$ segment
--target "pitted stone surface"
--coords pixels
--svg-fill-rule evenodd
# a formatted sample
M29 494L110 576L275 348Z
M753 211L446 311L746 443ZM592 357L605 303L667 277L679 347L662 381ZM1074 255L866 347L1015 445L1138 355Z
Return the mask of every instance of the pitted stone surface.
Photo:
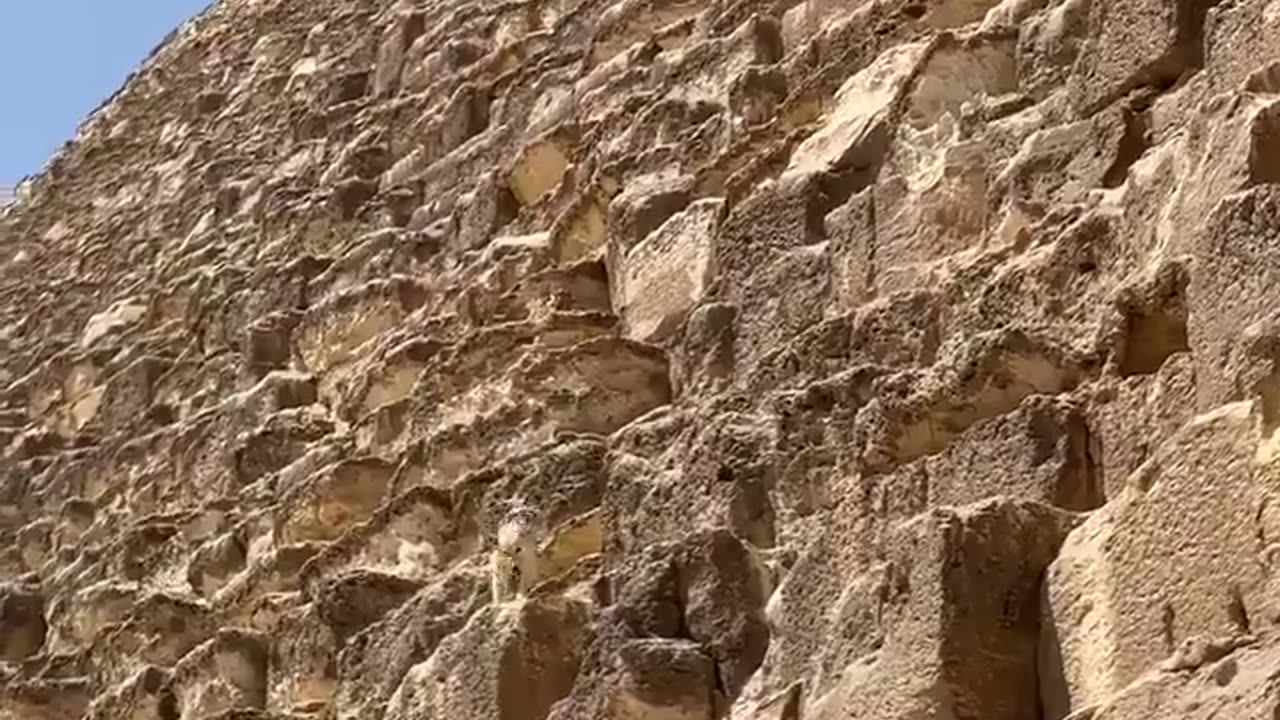
M1280 5L1270 0L511 0L221 0L173 33L0 210L0 720L394 720L742 720L895 719L1120 720L1280 717L1279 675L1280 269Z

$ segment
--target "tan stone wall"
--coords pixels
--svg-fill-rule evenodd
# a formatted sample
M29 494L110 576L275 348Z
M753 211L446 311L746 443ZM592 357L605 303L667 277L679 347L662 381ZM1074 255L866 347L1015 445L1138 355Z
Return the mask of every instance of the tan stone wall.
M173 34L0 214L0 720L384 720L418 718L485 720L1275 720L1279 712L1277 430L1280 426L1280 12L1273 0L514 0L223 0Z

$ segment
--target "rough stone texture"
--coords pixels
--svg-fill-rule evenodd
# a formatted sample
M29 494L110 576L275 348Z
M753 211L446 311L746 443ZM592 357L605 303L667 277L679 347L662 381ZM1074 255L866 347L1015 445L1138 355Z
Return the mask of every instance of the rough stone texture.
M1098 720L1124 720L1142 718L1157 720L1180 718L1198 720L1219 717L1263 720L1275 716L1280 706L1274 687L1277 648L1274 633L1259 637L1218 637L1197 636L1186 641L1168 662L1150 671L1101 705L1091 707L1082 714Z
M1041 673L1046 709L1054 716L1102 702L1195 636L1226 637L1249 634L1279 618L1268 573L1274 533L1274 465L1259 433L1261 410L1248 403L1235 403L1192 420L1136 472L1122 493L1093 515L1071 536L1046 576Z
M1038 720L1255 719L1277 716L1280 411L1280 8L1274 0L359 0L222 0L172 34L0 210L0 720L383 720L417 718L492 720Z
M43 600L37 588L10 584L0 586L0 636L0 658L6 661L21 661L38 654L45 643L47 631Z

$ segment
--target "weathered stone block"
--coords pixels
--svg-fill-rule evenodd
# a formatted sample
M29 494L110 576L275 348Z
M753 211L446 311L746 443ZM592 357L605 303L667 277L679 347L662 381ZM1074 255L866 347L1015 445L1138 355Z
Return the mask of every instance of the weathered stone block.
M1188 336L1196 362L1197 397L1200 408L1206 409L1231 399L1244 389L1240 383L1247 368L1228 362L1249 326L1270 318L1280 300L1280 266L1273 249L1280 240L1280 232L1275 221L1280 215L1280 191L1272 184L1224 198L1206 220L1195 244L1196 269L1192 274L1186 297L1189 305Z
M7 583L0 586L0 660L11 662L21 661L37 654L44 646L48 629L44 615L44 600L36 587Z
M1024 718L1038 713L1035 661L1039 632L1038 602L1040 577L1072 523L1069 516L1036 503L999 498L959 508L940 508L884 529L878 541L869 526L845 521L823 532L840 536L815 540L770 601L769 614L776 635L761 671L738 706L745 713L803 677L805 681L804 718L866 718L931 716L935 713L988 718Z
M554 139L542 139L528 146L522 150L508 177L508 187L520 204L526 206L533 205L546 193L560 185L564 173L570 166L570 149Z
M405 603L350 639L343 648L338 662L339 684L335 704L337 716L345 720L365 717L365 713L380 707L397 689L410 669L428 660L445 638L463 628L469 618L488 602L488 569L476 563L464 563L439 576Z
M1045 578L1040 663L1045 709L1052 718L1102 702L1174 652L1185 639L1199 634L1214 637L1246 634L1276 615L1269 578L1270 549L1278 532L1274 516L1273 463L1263 451L1259 411L1252 402L1230 404L1193 420L1132 475L1122 494L1096 512L1069 536Z
M823 125L793 152L786 174L808 174L831 171L843 171L876 167L891 140L893 115L919 65L927 58L930 47L928 43L902 44L885 52L868 67L847 80L836 94L834 106Z
M1250 638L1219 639L1195 638L1179 648L1178 663L1145 675L1106 701L1083 711L1093 720L1206 720L1229 717L1244 720L1269 720L1280 713L1280 705L1270 679L1280 658L1274 636L1260 639Z
M364 458L345 462L327 468L308 479L299 487L289 489L288 496L292 501L282 514L278 535L281 543L335 539L351 526L368 518L383 501L395 472L394 466L375 458Z
M1207 11L1214 4L1213 0L1120 0L1115 2L1088 3L1088 37L1082 45L1071 74L1070 83L1077 107L1085 114L1089 114L1137 87L1148 85L1160 86L1172 83L1186 70L1196 67L1201 61L1203 27Z
M553 703L569 693L591 633L587 609L573 600L548 598L488 607L474 614L465 627L442 642L428 660L411 668L387 705L387 720L438 716L461 717L499 717L517 720L541 720Z
M620 681L612 690L605 717L611 720L625 720L647 718L662 718L666 720L710 720L716 716L712 690L716 683L714 663L695 642L677 640L631 640L618 650L618 660L622 673Z
M626 321L628 337L644 342L657 343L668 337L705 294L715 275L714 239L724 204L719 198L694 202L685 210L674 215L642 241L610 263L618 275L615 279L615 310ZM623 252L611 244L610 252Z
M217 636L193 650L174 667L172 685L178 720L196 720L225 711L239 709L265 709L267 697L268 645L265 639L257 634L236 630L221 630Z

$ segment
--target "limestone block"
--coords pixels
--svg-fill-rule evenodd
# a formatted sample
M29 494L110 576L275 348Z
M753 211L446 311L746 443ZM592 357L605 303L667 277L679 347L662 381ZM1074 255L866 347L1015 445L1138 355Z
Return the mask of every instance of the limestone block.
M926 24L936 29L958 28L982 19L999 4L1001 0L935 0L928 5L928 11L921 20Z
M878 380L875 397L858 411L857 423L860 440L860 467L869 472L879 472L914 459L939 452L974 423L1013 411L1026 397L1036 393L1053 394L1072 388L1078 371L1068 354L1045 340L1018 331L1008 330L981 334L922 374L903 373Z
M973 424L940 453L917 460L871 482L871 498L877 513L892 517L910 516L932 507L965 505L995 496L1032 500L1070 511L1088 511L1100 506L1105 498L1098 467L1091 453L1089 428L1080 406L1062 396L1030 395L1012 412Z
M266 708L280 711L312 712L326 707L332 702L337 686L335 667L336 654L341 646L341 636L324 621L313 603L284 611L276 626L271 651L271 663Z
M959 141L949 117L934 128L898 146L903 152L894 158L908 157L911 161L898 161L884 171L874 190L875 218L874 222L875 292L882 293L910 290L926 282L925 269L932 263L979 246L989 220L986 207L987 178L986 169L990 148L981 140Z
M586 260L532 274L515 286L506 298L520 304L508 311L511 316L534 318L557 312L607 312L611 311L610 284L604 263L592 260Z
M243 539L238 532L230 532L205 542L193 552L190 558L187 575L188 581L193 590L202 596L213 596L234 576L245 568L248 553Z
M70 437L81 430L93 420L101 407L106 388L98 383L100 372L91 362L78 363L72 368L63 384L62 396L66 402L59 425L59 432L65 437Z
M770 419L733 413L719 414L667 408L642 417L619 433L611 451L603 513L607 547L614 552L637 553L649 545L699 529L727 528L759 548L773 547L777 539L773 496L768 491L777 481L774 471L774 436ZM690 489L688 494L671 492L677 486ZM791 488L781 490L789 496Z
M556 219L553 230L552 246L555 256L562 262L570 262L580 259L592 260L601 254L606 245L609 232L607 216L609 203L608 193L598 188L591 188L577 196Z
M597 509L578 516L570 518L549 531L546 538L538 547L538 576L547 579L553 579L562 574L571 571L582 559L601 553L604 543L602 520Z
M307 588L307 593L312 599L319 618L329 626L338 640L343 641L377 621L389 611L399 606L414 595L421 586L420 582L388 573L362 569L357 569L342 574L323 583L314 583Z
M753 549L724 528L690 534L680 542L676 556L678 577L685 626L716 663L723 690L730 698L736 696L763 660L770 641L770 629L765 618L765 603L772 591L772 579Z
M625 252L625 256L610 263L619 274L615 296L615 311L626 321L628 337L642 342L659 343L670 335L702 297L715 277L714 239L724 204L722 199L706 199L691 204L687 209L674 215L639 243Z
M195 720L229 710L242 709L265 709L267 700L268 644L261 635L244 631L223 629L213 638L190 652L174 667L171 685L179 720Z
M365 96L369 89L371 72L367 70L351 70L346 72L336 73L329 79L326 98L329 105L333 106L351 102Z
M36 587L7 583L0 586L0 660L11 662L21 661L37 654L44 646L48 627L44 615L44 600Z
M1201 638L1197 637L1180 648L1187 650L1176 667L1170 666L1146 674L1111 698L1087 710L1093 720L1209 720L1213 718L1238 718L1242 720L1268 720L1280 712L1280 705L1269 680L1280 657L1275 637L1223 639Z
M173 712L173 698L168 686L170 677L168 672L156 666L147 666L135 673L129 678L96 697L85 712L84 720L108 720L121 717L135 718L139 720L157 720Z
M51 558L58 546L62 545L59 530L51 519L45 518L28 524L15 532L11 540L13 549L24 567L36 572L46 564ZM69 528L74 534L75 528Z
M292 501L282 515L278 536L282 544L313 540L333 540L343 533L347 528L368 518L383 501L395 472L395 467L374 457L346 461L326 468L289 491L289 497Z
M299 591L301 583L300 572L307 562L319 552L321 548L318 543L299 543L255 551L251 545L251 559L247 567L219 589L211 599L211 604L221 612L249 626L259 626L255 614L261 606L273 597L286 596ZM270 535L253 543L257 545L266 545ZM275 621L268 616L268 625Z
M1215 219L1211 218L1218 206L1230 195L1260 184L1270 184L1280 180L1280 166L1274 159L1280 156L1280 101L1270 95L1245 92L1219 96L1205 103L1199 112L1187 122L1188 131L1159 146L1164 153L1147 152L1143 160L1150 156L1153 162L1145 168L1141 183L1126 193L1133 193L1133 202L1161 203L1159 216L1135 215L1135 222L1148 222L1155 227L1155 238L1173 254L1196 254L1198 242L1225 242L1224 232L1216 227L1233 211L1225 210ZM1165 189L1170 179L1177 183L1170 191ZM1170 169L1175 171L1171 179L1167 174ZM1187 232L1187 228L1197 228L1197 232Z
M704 9L699 3L682 0L666 0L654 3L643 3L632 0L621 0L609 6L600 16L596 25L597 29L591 43L591 60L593 65L604 64L633 45L646 39L663 28L695 15Z
M1088 38L1082 45L1071 72L1070 82L1077 106L1087 114L1107 104L1134 88L1142 85L1172 82L1186 69L1195 65L1206 13L1213 3L1206 0L1179 2L1172 0L1121 0L1117 2L1088 4L1087 30Z
M398 90L407 52L414 42L425 30L425 17L420 13L401 12L397 14L382 34L373 82L373 90L376 95L384 96Z
M270 415L264 423L238 439L233 459L237 478L242 485L248 485L290 464L304 455L308 446L332 433L335 426L323 412L318 412L314 405L302 408L292 408Z
M1171 357L1188 350L1188 312L1187 293L1189 269L1185 261L1149 262L1137 280L1121 285L1112 302L1113 312L1106 319L1108 335L1104 342L1112 354L1109 362L1122 377L1157 373Z
M65 594L50 604L48 615L50 648L56 652L89 645L104 627L123 621L134 606L137 594L136 584L108 581L101 581Z
M958 40L944 35L920 65L902 102L901 119L874 189L874 254L878 291L908 290L919 283L909 266L925 265L979 245L991 221L987 214L988 170L998 150L984 137L965 137L960 128L963 109L1017 90L1013 41L1009 39L984 39Z
M391 329L409 313L425 301L422 290L407 280L400 279L391 281L375 281L363 286L345 291L313 307L304 315L296 334L299 353L307 368L314 372L324 373L351 361L360 347Z
M1275 92L1280 86L1275 55L1269 51L1280 41L1280 28L1273 5L1267 0L1250 0L1227 4L1218 3L1208 11L1204 31L1204 66L1213 79L1210 95L1244 87L1254 92Z
M650 235L673 215L684 209L690 203L694 178L681 174L677 168L665 168L629 178L620 192L610 200L608 211L609 248L617 247L619 251L612 253L621 258L634 246Z
M1013 40L997 36L988 38L980 36L962 39L946 34L937 41L912 79L910 89L904 99L902 121L915 131L923 131L936 123L947 113L959 120L961 106L967 102L1002 96L1017 90L1015 50ZM967 4L980 4L972 0L967 0Z
M617 584L609 592L613 602L599 614L597 635L571 694L549 716L558 720L581 717L600 717L615 720L718 717L757 667L769 643L769 629L762 613L772 580L755 551L722 527L688 534L677 541L651 544L636 552L618 556Z
M70 428L84 429L88 427L104 435L130 428L148 429L163 424L164 413L157 413L155 391L160 381L173 367L172 361L154 356L144 356L132 362L113 376L102 386L96 388L83 398L83 404L77 403L71 413L72 420Z
M546 398L550 418L556 421L559 429L567 431L610 434L653 408L670 402L671 395L665 355L653 347L621 339L598 338L521 363L526 373L528 393L535 397Z
M549 138L536 141L522 150L508 176L508 187L520 204L526 206L535 204L544 194L559 186L563 176L570 164L570 149L561 142Z
M412 581L425 580L448 565L459 550L448 497L437 489L425 486L415 486L384 503L367 519L349 528L336 540L328 545L302 569L303 583L308 587L317 586L351 572L378 572Z
M832 292L834 304L842 310L853 310L871 299L875 293L876 266L875 257L877 249L876 234L875 191L872 187L854 195L845 203L828 213L824 219L824 227L831 246Z
M442 343L432 339L413 341L389 350L379 362L357 376L355 384L345 403L344 415L360 417L376 411L383 406L391 405L409 398L429 359L442 348Z
M664 44L681 45L677 51L659 54L653 61L664 78L681 86L673 95L680 98L687 107L709 109L732 106L733 87L754 67L771 65L781 59L783 49L780 26L777 19L766 13L725 12L716 20L720 25L720 33L693 34L686 41L683 36L691 34L692 24L672 26L677 32L663 38ZM645 113L652 119L653 113Z
M1171 357L1153 374L1114 379L1091 389L1088 399L1089 427L1096 457L1098 475L1103 481L1105 498L1119 497L1133 472L1195 415L1196 397L1196 377L1194 360L1190 352L1182 352Z
M831 245L822 235L829 197L823 188L823 175L785 175L776 183L764 183L731 209L721 225L715 246L718 290L717 299L738 306L734 326L734 365L740 376L747 376L755 367L796 336L822 319L830 294Z
M1250 328L1271 318L1280 299L1280 265L1273 250L1280 238L1274 221L1280 211L1280 194L1274 185L1267 185L1224 198L1205 221L1194 247L1196 267L1187 290L1188 314L1188 337L1194 357L1199 406L1204 409L1225 401L1245 389L1242 382L1248 369L1235 351Z
M924 717L952 712L956 717L1021 718L1037 714L1035 663L1038 634L1037 602L1041 572L1052 560L1072 518L1037 503L999 498L958 508L940 508L884 529L878 541L856 522L829 527L799 561L769 603L769 616L777 634L761 671L734 712L746 717L752 707L769 703L796 680L805 678L804 718ZM799 633L794 623L806 624L806 618L820 619L822 624ZM876 546L858 548L865 541Z
M1104 701L1174 652L1184 640L1194 636L1227 637L1251 632L1254 625L1269 622L1276 612L1268 587L1270 549L1277 531L1268 508L1275 500L1271 480L1274 470L1261 452L1260 413L1253 403L1240 401L1194 419L1133 474L1121 495L1093 514L1069 536L1045 577L1040 664L1045 708L1051 718Z
M351 638L341 651L338 663L340 682L335 703L337 716L343 720L364 717L361 709L377 707L393 694L411 668L429 659L443 639L461 629L470 617L489 601L488 568L476 563L463 563L437 576L412 598Z
M670 399L668 371L660 350L621 338L597 337L560 349L533 348L523 354L508 374L495 376L444 403L428 406L414 420L417 431L427 438L416 452L414 469L421 481L445 488L466 473L517 454L521 446L535 446L551 440L558 433L610 433ZM571 337L581 332L581 327L565 333ZM591 322L592 335L598 335L598 326Z
M459 198L457 211L457 242L463 249L478 249L485 245L516 215L521 203L504 178L500 178L498 172L490 171L481 174L470 191Z
M571 599L541 598L509 604L490 606L474 614L464 628L443 641L428 660L411 668L387 704L387 720L430 717L510 718L514 720L541 720L553 703L566 695L572 686L591 632L586 608Z
M1015 27L1042 8L1044 4L1042 0L1000 0L995 6L990 8L983 19L981 30L990 31L1004 28Z
M109 309L90 318L86 324L80 340L81 347L87 349L100 339L113 332L121 331L142 320L148 311L148 306L136 300L123 300L112 305Z
M73 679L18 681L11 681L0 686L0 720L64 720L71 717L81 717L94 697L90 681L83 678Z
M697 644L689 641L661 639L642 639L629 641L618 650L618 657L622 678L611 690L605 716L608 720L711 720L716 716L712 690L716 683L714 663Z
M123 622L104 627L88 648L88 657L94 679L105 686L124 682L147 665L171 668L190 651L214 635L217 627L206 606L177 597L156 593L140 599L129 611Z
M1123 163L1125 153L1131 154L1141 149L1128 124L1137 120L1116 109L1101 112L1089 119L1054 126L1034 131L1023 140L1015 153L991 183L992 207L998 202L1018 201L1040 207L1047 207L1059 202L1070 202L1082 200L1090 190L1102 186L1116 186L1125 179L1119 172L1127 169Z
M807 174L872 166L876 164L886 148L892 133L891 122L893 112L906 91L918 67L926 58L930 49L929 43L909 43L896 46L884 52L868 67L849 78L840 88L822 126L794 150L785 173L790 174Z

